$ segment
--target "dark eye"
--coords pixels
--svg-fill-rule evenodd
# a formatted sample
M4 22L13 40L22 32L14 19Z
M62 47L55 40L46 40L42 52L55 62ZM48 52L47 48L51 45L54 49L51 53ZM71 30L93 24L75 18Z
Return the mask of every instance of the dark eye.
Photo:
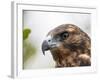
M62 39L64 40L65 39L69 36L68 32L65 32L61 34Z

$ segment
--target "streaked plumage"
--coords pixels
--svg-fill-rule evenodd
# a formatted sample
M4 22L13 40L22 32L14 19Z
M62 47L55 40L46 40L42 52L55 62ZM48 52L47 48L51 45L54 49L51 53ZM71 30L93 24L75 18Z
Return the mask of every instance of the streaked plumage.
M45 55L45 51L50 50L51 53L56 64L55 66L58 67L68 67L83 66L90 66L91 64L91 42L90 37L86 34L88 33L86 33L77 26L72 24L65 24L61 25L57 27L50 31L47 35L47 39L45 40L44 41L42 45L42 50Z

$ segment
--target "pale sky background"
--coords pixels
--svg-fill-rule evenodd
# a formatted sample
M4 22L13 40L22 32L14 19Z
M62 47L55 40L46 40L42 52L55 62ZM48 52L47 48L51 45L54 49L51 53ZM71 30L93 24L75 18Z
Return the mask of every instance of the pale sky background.
M90 26L91 20L91 16L90 14L76 13L66 13L50 12L34 11L24 11L24 17L23 15L24 19L23 17L24 21L24 27L26 27L30 28L32 32L31 33L29 37L30 42L36 46L38 50L37 53L37 55L35 57L31 56L29 60L25 63L25 67L26 69L47 68L54 67L55 64L49 51L45 53L47 54L44 56L41 49L41 45L46 36L47 33L52 29L62 24L72 24L76 25L82 29L84 31L90 36L91 35L90 32L91 24Z

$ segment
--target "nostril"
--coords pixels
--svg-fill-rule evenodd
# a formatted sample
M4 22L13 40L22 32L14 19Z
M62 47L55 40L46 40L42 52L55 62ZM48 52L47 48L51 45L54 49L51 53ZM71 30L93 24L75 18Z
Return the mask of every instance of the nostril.
M48 40L48 42L51 42L51 40Z

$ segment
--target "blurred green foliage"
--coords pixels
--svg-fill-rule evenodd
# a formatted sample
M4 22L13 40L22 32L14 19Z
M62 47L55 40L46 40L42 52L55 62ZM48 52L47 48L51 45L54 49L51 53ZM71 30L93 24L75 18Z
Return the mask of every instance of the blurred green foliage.
M36 49L35 45L32 44L29 40L29 35L31 34L31 30L27 28L26 28L24 29L23 30L23 68L25 68L25 63L32 55L36 54Z
M36 53L36 49L35 46L33 46L30 42L26 41L25 40L23 45L24 47L24 52L23 59L25 63L32 55Z
M27 39L29 35L31 32L31 30L27 28L23 30L23 40Z

